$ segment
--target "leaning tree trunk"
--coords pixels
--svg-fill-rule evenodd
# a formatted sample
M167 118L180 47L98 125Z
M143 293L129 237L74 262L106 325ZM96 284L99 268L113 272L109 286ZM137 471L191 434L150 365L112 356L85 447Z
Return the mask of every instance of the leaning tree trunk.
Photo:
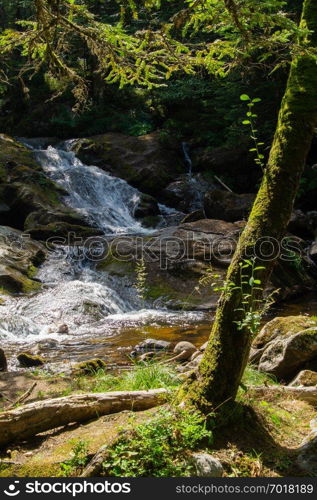
M282 102L276 131L269 159L258 194L255 201L246 227L241 236L226 279L236 284L240 284L239 265L247 256L255 255L255 244L262 238L273 238L280 242L286 230L291 214L300 179L311 144L315 127L317 123L317 70L316 59L302 50L301 54L294 56L284 97ZM194 379L183 386L179 397L193 403L206 413L219 406L223 407L225 402L234 400L248 359L251 341L251 335L245 330L239 330L236 321L241 319L241 314L238 310L241 306L241 291L237 290L224 291L220 299L208 346ZM301 27L308 27L311 33L306 41L311 48L317 48L317 0L304 0ZM262 286L266 286L274 265L274 260L265 263L265 270L260 271Z

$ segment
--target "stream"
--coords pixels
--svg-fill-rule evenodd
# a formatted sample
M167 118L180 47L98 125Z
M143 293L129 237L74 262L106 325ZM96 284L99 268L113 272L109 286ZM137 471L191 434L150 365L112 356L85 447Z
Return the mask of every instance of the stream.
M24 350L34 351L44 356L52 369L65 370L71 363L100 356L108 363L108 368L129 364L128 354L135 344L147 338L154 338L172 341L189 340L198 346L205 342L209 335L213 312L187 311L174 311L144 303L138 296L137 291L125 276L119 277L97 270L93 261L82 257L81 247L62 246L51 253L39 270L37 277L43 284L42 291L32 296L6 297L0 308L0 342L7 355L10 369L17 369L16 354ZM150 235L154 230L143 227L133 216L134 209L140 197L139 191L120 179L112 176L97 167L84 165L71 150L72 141L66 141L62 146L40 149L32 143L32 148L45 173L68 193L64 200L67 205L78 212L94 226L101 229L106 238L115 235ZM317 296L311 296L284 306L278 305L273 315L312 313L317 309ZM174 210L160 205L163 223ZM69 331L63 333L62 325L67 325Z

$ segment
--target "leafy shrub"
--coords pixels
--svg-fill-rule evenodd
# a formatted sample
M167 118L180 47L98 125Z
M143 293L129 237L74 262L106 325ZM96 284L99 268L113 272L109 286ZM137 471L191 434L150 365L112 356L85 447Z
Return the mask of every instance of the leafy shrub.
M192 469L189 458L191 450L195 450L204 443L211 444L212 440L212 432L206 429L205 417L193 410L170 407L171 408L161 408L153 418L136 426L131 425L131 429L126 430L109 451L108 459L103 465L103 474L108 476L131 477L171 477L189 475Z

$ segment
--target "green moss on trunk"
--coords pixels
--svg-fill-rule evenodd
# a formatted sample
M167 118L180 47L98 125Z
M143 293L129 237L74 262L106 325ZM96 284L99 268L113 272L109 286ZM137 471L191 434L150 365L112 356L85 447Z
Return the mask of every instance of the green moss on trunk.
M235 283L239 283L239 263L247 256L253 255L256 242L262 237L269 237L280 241L284 234L292 212L293 204L317 122L317 72L316 59L304 53L295 57L292 64L285 94L282 102L276 131L267 167L257 196L246 227L240 238L234 257L228 271L227 280ZM183 386L180 398L189 400L205 412L235 398L241 378L247 362L251 341L249 332L238 330L236 321L240 319L238 310L241 300L239 289L223 293L217 311L209 342L195 379ZM312 32L308 41L312 47L317 47L317 2L313 0L305 0L301 23L303 27L307 26ZM261 277L263 287L267 283L274 265L274 260L264 262L266 267Z

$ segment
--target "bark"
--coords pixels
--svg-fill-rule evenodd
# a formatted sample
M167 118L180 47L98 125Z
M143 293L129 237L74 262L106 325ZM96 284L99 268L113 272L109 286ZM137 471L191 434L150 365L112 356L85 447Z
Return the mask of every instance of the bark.
M0 446L4 446L13 441L17 440L23 440L42 432L72 423L82 422L108 414L119 412L125 410L139 411L148 409L159 405L165 402L168 392L166 389L154 389L156 390L142 391L114 392L97 394L93 393L76 395L31 403L17 409L4 412L0 414Z
M227 280L239 284L239 264L245 258L256 254L257 244L261 238L273 238L279 243L285 233L291 214L300 179L311 144L315 127L317 123L317 70L316 61L313 56L303 53L293 58L285 94L281 105L276 132L264 176L246 227L241 236L234 256L228 271ZM179 399L189 401L206 413L218 407L226 407L225 402L234 400L248 359L252 339L248 331L238 330L236 322L242 318L237 310L241 305L241 294L237 289L222 293L219 303L209 342L195 378L183 386ZM312 32L307 41L310 47L317 48L317 2L313 0L304 0L301 23L303 27L307 26ZM265 268L260 277L263 288L268 281L276 259L264 262Z

